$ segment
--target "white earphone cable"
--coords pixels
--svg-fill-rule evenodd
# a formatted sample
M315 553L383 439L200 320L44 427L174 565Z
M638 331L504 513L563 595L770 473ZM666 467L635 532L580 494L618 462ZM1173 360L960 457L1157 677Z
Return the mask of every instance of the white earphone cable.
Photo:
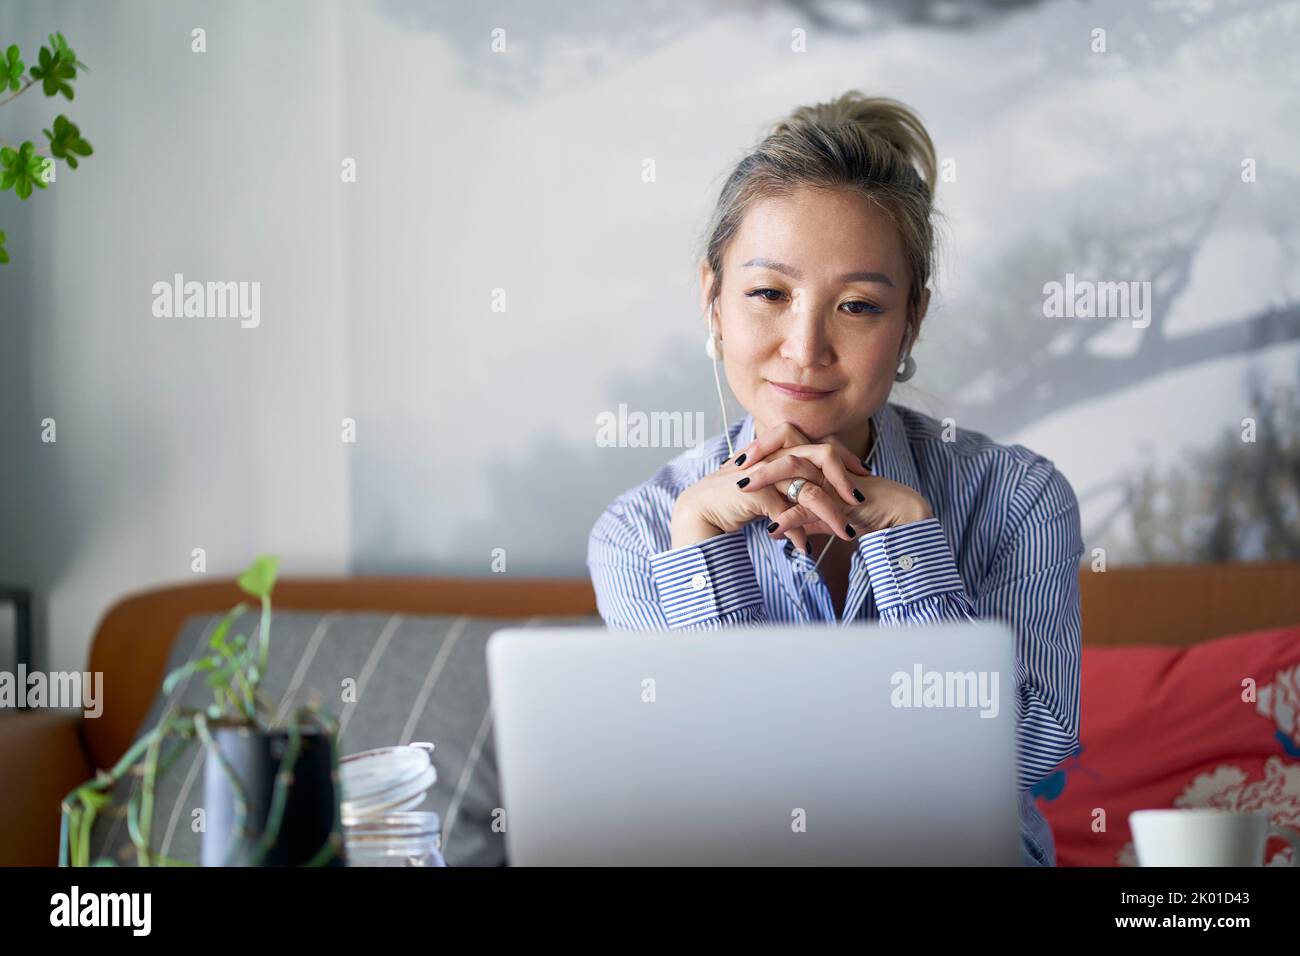
M735 457L735 453L729 427L729 420L721 387L717 361L716 357L712 360L715 383L722 413L722 429L728 445L728 460Z

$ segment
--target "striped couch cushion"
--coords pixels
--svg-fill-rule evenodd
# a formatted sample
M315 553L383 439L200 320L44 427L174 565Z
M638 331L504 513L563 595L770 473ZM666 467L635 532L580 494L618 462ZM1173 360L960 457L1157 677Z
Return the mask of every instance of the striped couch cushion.
M486 674L485 644L498 628L525 626L525 621L461 616L407 616L376 612L284 611L274 612L267 673L261 685L283 716L315 695L340 721L340 755L413 741L432 741L437 781L420 809L437 811L442 822L443 854L451 866L492 866L506 863L504 834L492 832L492 813L500 804ZM196 744L169 768L156 785L151 844L156 851L177 860L198 863L202 835L191 826L203 795L203 748ZM188 617L172 645L167 673L202 654L221 614ZM92 860L105 855L128 866L136 859L121 816L103 820L96 826ZM153 728L171 702L200 709L213 700L202 676L180 682L169 698L159 692L142 727ZM532 619L526 625L603 626L598 616ZM259 615L250 611L236 620L231 634L255 634ZM344 704L343 684L350 677L356 689ZM131 791L124 782L116 801L120 804Z

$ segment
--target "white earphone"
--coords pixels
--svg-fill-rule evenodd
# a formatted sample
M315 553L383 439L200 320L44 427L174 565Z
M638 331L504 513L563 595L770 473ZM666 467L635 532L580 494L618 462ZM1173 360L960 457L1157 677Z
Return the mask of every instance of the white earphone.
M902 349L904 357L900 360L902 367L895 372L895 382L907 382L916 372L916 362L910 354L909 347L912 340L912 328L910 324L906 329Z
M721 343L717 340L716 331L716 324L714 320L714 306L710 302L709 313L706 319L706 323L708 328L708 335L705 345L705 354L712 360L717 361L721 356Z

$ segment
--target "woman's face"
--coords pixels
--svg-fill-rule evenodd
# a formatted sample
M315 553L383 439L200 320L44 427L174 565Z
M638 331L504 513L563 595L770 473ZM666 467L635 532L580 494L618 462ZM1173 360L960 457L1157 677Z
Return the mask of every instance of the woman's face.
M865 199L843 191L802 188L785 197L765 200L752 206L724 255L723 284L715 311L727 379L735 396L755 418L756 433L787 420L814 441L835 435L859 455L866 455L871 416L887 401L902 352L910 281L898 232L881 211ZM782 384L824 390L824 394L791 394ZM922 296L914 325L918 330L928 304L928 289ZM711 274L706 263L701 274L706 310Z

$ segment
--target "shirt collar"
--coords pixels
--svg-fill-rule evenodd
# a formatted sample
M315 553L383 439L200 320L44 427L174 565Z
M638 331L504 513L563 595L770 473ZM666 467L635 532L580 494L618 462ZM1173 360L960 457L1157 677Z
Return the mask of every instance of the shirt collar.
M924 494L921 487L914 456L909 443L905 425L895 405L887 402L871 416L877 448L870 469L873 475L891 480L911 488L919 494ZM755 438L755 423L752 414L748 414L742 421L738 432L733 441L737 452Z

